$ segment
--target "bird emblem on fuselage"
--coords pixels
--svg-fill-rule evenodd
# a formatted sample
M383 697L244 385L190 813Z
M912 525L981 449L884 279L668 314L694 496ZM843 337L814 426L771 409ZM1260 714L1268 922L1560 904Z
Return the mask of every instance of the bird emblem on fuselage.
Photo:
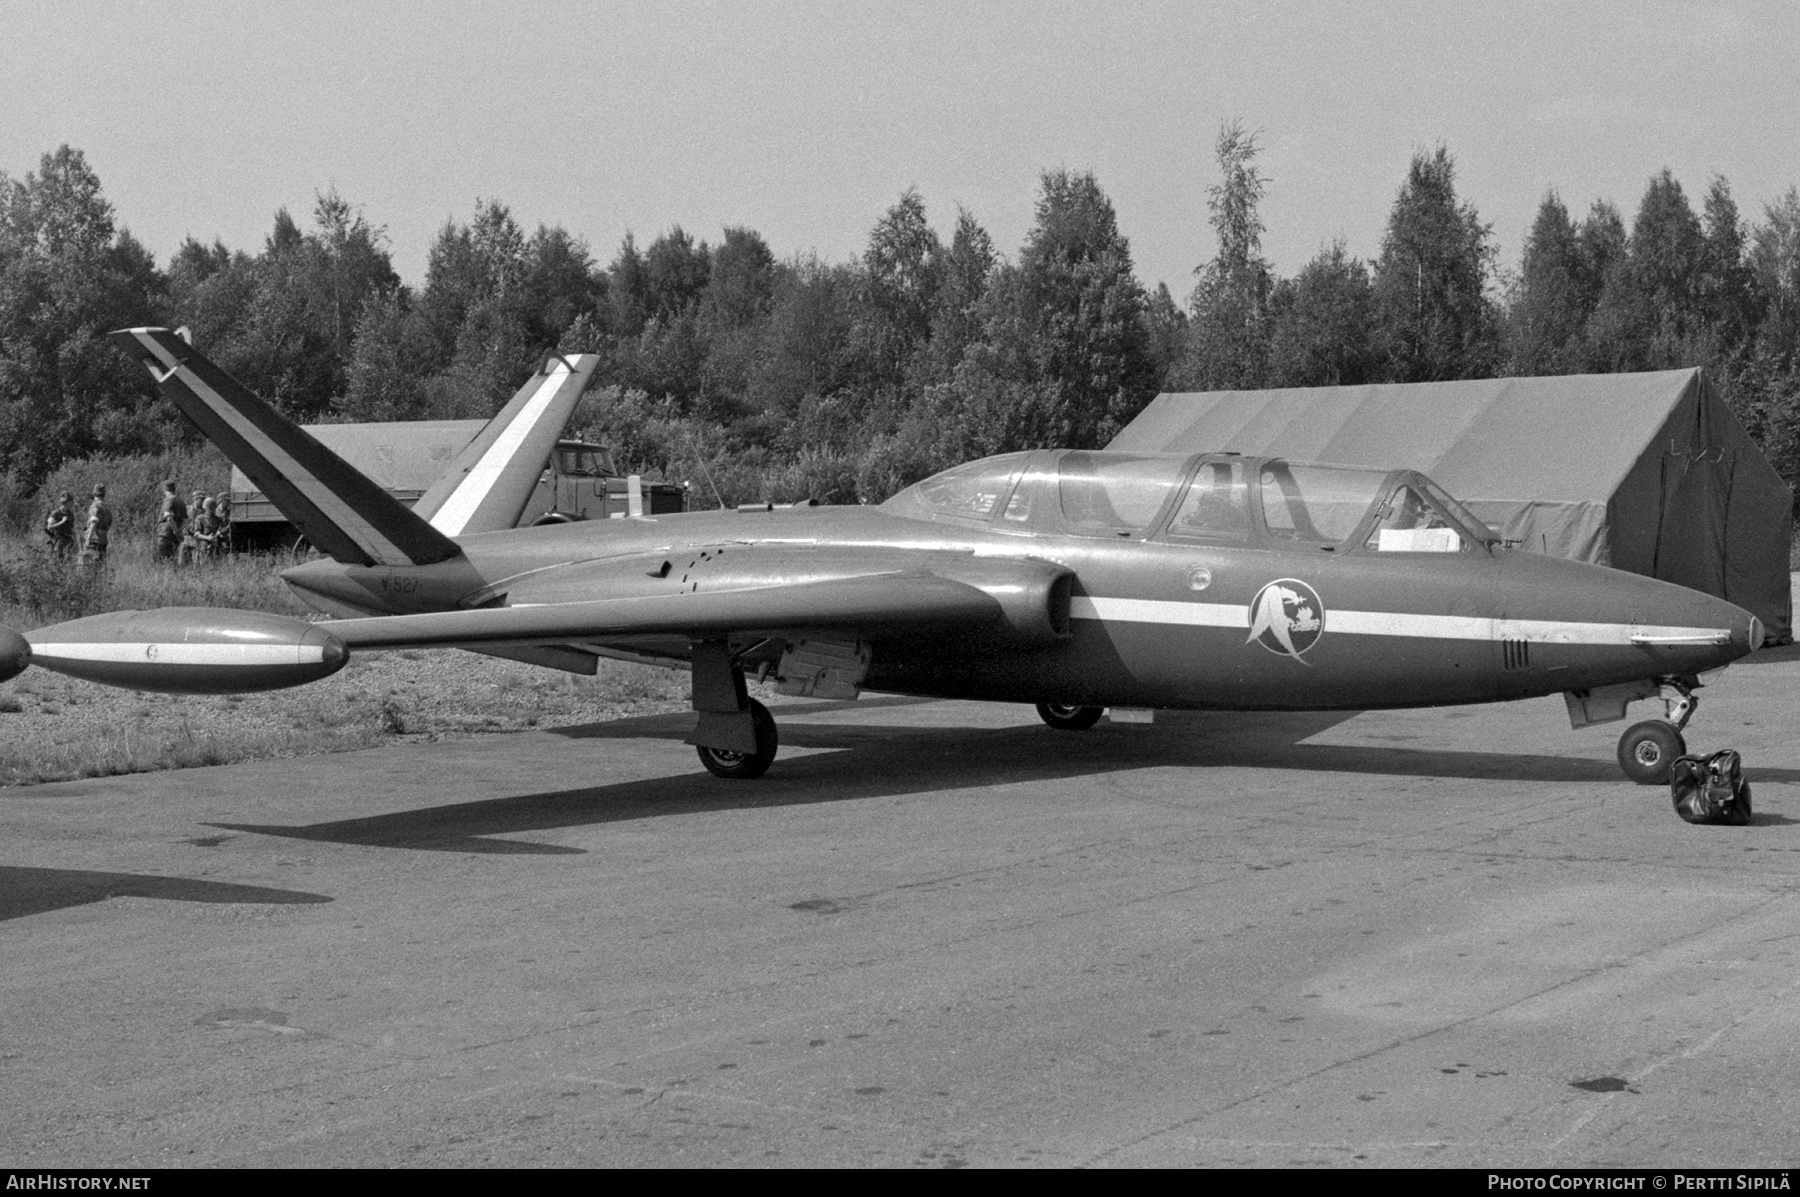
M1248 643L1254 640L1273 652L1299 660L1318 640L1324 629L1325 608L1317 593L1309 585L1296 579L1286 578L1270 582L1260 590L1250 604Z

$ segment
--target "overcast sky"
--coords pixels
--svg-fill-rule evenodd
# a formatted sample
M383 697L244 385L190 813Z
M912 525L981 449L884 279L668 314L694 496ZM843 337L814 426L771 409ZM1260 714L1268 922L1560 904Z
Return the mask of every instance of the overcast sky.
M967 206L1012 256L1028 228L1040 170L1091 169L1114 201L1141 278L1186 296L1193 269L1213 252L1204 203L1218 126L1234 118L1262 134L1267 255L1288 275L1333 237L1371 258L1411 154L1444 142L1457 160L1460 190L1494 226L1503 265L1516 266L1524 233L1546 188L1556 187L1575 212L1606 196L1631 215L1650 174L1668 165L1697 202L1712 174L1726 175L1747 218L1800 178L1800 5L1789 2L1484 2L1100 3L528 3L92 3L7 0L0 26L0 170L18 178L64 141L85 151L122 220L164 261L185 235L255 251L283 205L306 225L316 192L333 186L387 231L402 278L421 284L430 241L447 218L469 219L478 196L503 200L523 225L563 224L606 263L628 229L644 244L674 223L712 242L726 224L757 228L780 256L811 251L837 261L860 254L870 226L907 186L918 187L940 232Z

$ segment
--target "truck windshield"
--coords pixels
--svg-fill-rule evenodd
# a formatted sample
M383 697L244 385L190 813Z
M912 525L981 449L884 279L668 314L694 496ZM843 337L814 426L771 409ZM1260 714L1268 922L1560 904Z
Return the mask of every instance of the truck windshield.
M565 475L598 476L609 476L614 472L609 450L593 447L563 447L556 451L558 472Z

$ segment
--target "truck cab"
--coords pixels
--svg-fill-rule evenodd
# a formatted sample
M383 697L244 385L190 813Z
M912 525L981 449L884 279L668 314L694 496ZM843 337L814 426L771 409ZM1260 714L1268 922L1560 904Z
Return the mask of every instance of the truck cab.
M686 510L687 488L670 483L644 483L639 475L622 475L618 472L610 448L567 438L558 442L520 519L521 527L643 515L677 513Z

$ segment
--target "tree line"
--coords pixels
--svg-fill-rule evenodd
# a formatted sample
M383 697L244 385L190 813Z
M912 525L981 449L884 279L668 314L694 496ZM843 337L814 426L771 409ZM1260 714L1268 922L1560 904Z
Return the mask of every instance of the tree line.
M692 483L704 502L803 498L870 503L948 464L1016 448L1102 445L1160 390L1254 388L1704 367L1787 480L1800 474L1800 204L1794 188L1745 221L1723 177L1710 180L1698 211L1667 169L1652 177L1631 221L1604 199L1577 218L1554 191L1543 198L1516 270L1499 264L1490 227L1457 191L1454 159L1444 147L1416 153L1397 191L1377 257L1364 262L1335 242L1285 279L1262 256L1259 205L1267 186L1254 135L1228 124L1214 144L1219 176L1205 198L1216 249L1183 302L1139 282L1112 203L1090 172L1043 172L1030 231L1014 256L1003 254L972 213L959 209L943 235L911 188L875 221L859 259L780 258L753 228L730 227L712 244L676 226L642 247L629 235L604 266L581 238L558 226L525 231L502 201L486 198L437 233L421 287L398 279L383 231L335 191L320 195L305 228L283 209L257 252L187 239L162 267L119 221L81 151L63 146L20 180L0 175L0 461L9 494L29 493L72 458L173 453L197 434L103 338L110 329L146 323L188 327L198 348L295 419L348 421L488 417L550 351L598 353L603 365L572 426L615 447L623 465Z

